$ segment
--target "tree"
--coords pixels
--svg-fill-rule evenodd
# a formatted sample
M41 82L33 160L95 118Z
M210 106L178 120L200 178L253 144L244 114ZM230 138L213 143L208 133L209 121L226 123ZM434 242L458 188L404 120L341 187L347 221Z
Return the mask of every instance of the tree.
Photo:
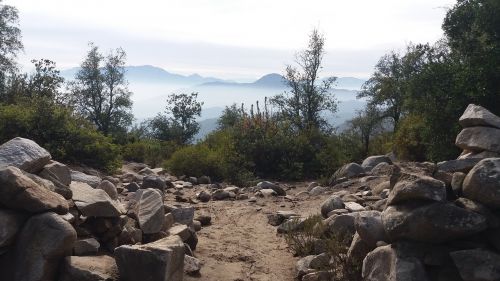
M244 115L245 113L243 108L243 104L241 107L238 107L236 103L234 103L230 106L226 106L221 115L217 121L217 128L218 130L222 130L234 127L236 125L243 120Z
M130 98L132 93L128 90L127 83L125 76L125 68L126 54L124 50L119 48L111 52L105 57L100 53L98 47L90 42L90 49L77 74L74 80L70 85L72 101L75 105L77 111L95 125L97 129L106 135L112 134L113 135L124 132L131 123L133 118L131 112L132 102Z
M16 70L16 64L15 60L18 52L23 50L23 45L21 41L21 32L18 26L19 17L18 16L18 12L16 8L8 5L1 4L3 0L0 0L0 97L4 97L7 91L8 86L7 85L9 76L13 75Z
M64 82L64 78L60 76L60 72L61 71L57 70L55 62L47 59L43 59L39 60L31 60L35 67L34 73L30 75L27 85L26 97L31 98L44 98L53 101L59 96L58 93L61 87Z
M284 79L290 90L271 99L271 103L277 106L280 111L281 118L290 122L299 131L307 130L311 128L328 129L327 121L321 115L322 112L327 111L336 112L337 108L337 103L331 90L332 85L336 80L335 76L320 80L318 76L322 67L321 65L324 54L324 38L315 28L311 34L309 40L308 48L296 55L296 59L297 67L289 65L286 68Z
M383 127L381 122L382 120L382 112L375 106L369 103L364 110L357 112L357 116L349 121L351 128L359 135L362 145L362 150L363 156L367 156L369 152L370 142L372 137L378 133L382 132Z
M201 109L204 102L198 102L197 99L198 93L194 92L190 94L180 93L182 94L172 94L168 96L166 110L164 115L159 114L150 121L151 133L153 137L160 140L173 141L177 142L179 144L186 144L190 142L199 130L199 125L196 121L196 117L201 115Z

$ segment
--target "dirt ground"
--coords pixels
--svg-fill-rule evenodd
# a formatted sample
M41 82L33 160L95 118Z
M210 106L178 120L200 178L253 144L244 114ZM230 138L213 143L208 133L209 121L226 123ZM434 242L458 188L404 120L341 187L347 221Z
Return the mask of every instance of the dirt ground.
M198 234L199 240L195 255L203 264L200 276L196 277L185 276L184 280L191 281L197 280L216 281L286 281L294 280L295 272L295 266L297 259L289 252L283 237L276 234L276 228L268 224L266 215L279 210L291 210L303 215L318 213L320 204L328 195L316 196L318 197L301 196L293 201L283 198L258 199L256 203L252 203L247 200L237 201L214 201L196 204L196 213L209 213L212 217L212 225L203 228ZM304 183L286 192L292 196L307 188Z

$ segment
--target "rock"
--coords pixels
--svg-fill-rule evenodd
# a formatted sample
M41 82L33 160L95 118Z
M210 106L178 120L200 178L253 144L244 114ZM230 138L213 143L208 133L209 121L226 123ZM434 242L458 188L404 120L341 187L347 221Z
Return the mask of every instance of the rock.
M0 168L0 205L14 210L25 211L31 213L37 213L49 211L54 211L60 214L64 214L68 212L69 206L65 199L60 195L42 187L28 177L19 169L15 167L10 166L5 168Z
M71 254L76 237L76 232L71 225L56 214L51 212L45 213L33 216L27 221L17 239L16 248L16 280L29 281L34 281L55 280L59 265L63 257Z
M345 202L344 205L345 205L344 208L348 210L350 212L357 212L364 211L365 209L363 206L355 202Z
M130 192L135 192L140 189L140 187L136 182L132 182L124 187Z
M263 189L270 189L274 191L275 191L278 196L286 196L286 192L283 188L278 185L275 184L268 181L262 181L257 184L257 187Z
M379 194L382 199L384 199L388 198L388 197L390 193L390 189L384 189L379 193L381 194Z
M61 266L61 271L59 281L105 281L118 280L118 272L115 260L112 256L103 255L101 256L84 257L74 256L69 256L64 259Z
M322 216L326 218L328 214L329 213L333 210L338 209L344 209L344 203L341 198L335 195L332 195L322 203L321 208L321 212Z
M141 188L141 189L145 189L150 188L161 190L159 191L164 192L167 188L165 181L160 178L161 177L153 176L147 176L143 178L143 182Z
M466 250L451 252L450 255L459 271L460 275L464 281L489 281L500 280L500 255L490 251L482 249L473 249L469 250Z
M295 212L291 211L279 211L273 214L269 214L267 215L268 221L269 224L273 226L277 226L283 223L284 221L293 217L298 217L298 216Z
M197 185L198 183L198 179L195 177L188 177L187 180L189 182L193 184L193 185Z
M100 184L101 180L101 178L96 176L90 175L77 171L75 171L71 170L71 181L85 183L94 188L95 188Z
M202 191L196 194L196 198L201 202L207 202L211 200L211 196L208 192L204 191Z
M199 221L200 221L202 226L206 226L211 224L211 216L207 214L198 214L195 219Z
M354 235L356 231L354 226L356 217L350 214L345 214L343 215L339 215L331 217L326 220L327 230L330 235L342 243L344 243L348 246L351 242Z
M187 206L175 205L170 211L174 218L174 221L180 224L191 225L193 221L194 217L194 207L192 206Z
M310 183L309 183L307 187L307 191L309 192L314 188L320 185L320 184L316 182L312 182Z
M351 178L356 177L365 173L365 171L363 167L356 163L350 163L345 165L336 171L332 177L330 181L331 186L337 179L344 178L344 177L348 179Z
M124 245L115 249L115 258L118 268L120 276L120 280L127 281L134 281L138 280L147 281L179 281L183 279L184 255L184 245L178 236L170 236L148 244L140 245Z
M170 213L166 214L165 214L164 218L164 222L163 229L166 230L170 229L173 225L175 222L174 216Z
M477 152L470 152L466 150L464 150L460 156L456 159L458 159L479 158L480 160L486 158L496 158L500 157L500 153L496 152L487 151Z
M399 205L387 207L382 213L382 221L388 237L393 240L406 239L425 242L438 243L449 241L453 239L469 236L484 230L487 226L485 217L477 213L460 208L450 203L434 203L422 206L416 205Z
M45 165L39 175L44 178L53 181L51 180L56 180L62 184L66 186L69 186L71 182L71 173L69 168L65 165L56 161L51 161L49 164Z
M2 248L11 245L24 223L26 219L26 215L9 210L5 209L0 209L0 253L2 252Z
M459 159L440 162L437 165L438 170L446 172L461 172L466 173L470 171L481 159L479 158L467 158L465 159Z
M462 130L457 137L455 143L457 146L464 150L475 151L485 151L500 152L500 129L485 127L470 127Z
M482 126L500 128L500 118L481 106L475 105L470 103L459 120L460 125L465 128L468 127Z
M137 227L137 223L134 219L130 218L128 218L118 238L118 245L142 243L142 231Z
M385 162L381 162L371 169L370 173L375 176L390 176L392 173L394 169L394 166Z
M211 184L211 180L210 177L206 176L202 176L198 178L198 183L201 184Z
M199 260L198 259L191 256L185 255L184 258L184 271L187 275L191 275L193 276L198 275L201 269L201 264Z
M105 180L103 180L98 186L97 188L100 189L104 190L109 196L111 199L116 200L118 199L118 193L116 188L114 184L109 181Z
M380 281L384 280L391 281L425 281L429 280L423 264L418 258L405 255L395 247L391 245L378 247L367 255L363 261L362 274L363 280L368 281Z
M309 194L315 196L320 195L324 193L329 190L328 187L321 186L318 186L314 187L311 191L310 189Z
M85 239L80 239L75 242L73 250L73 254L76 256L94 255L97 254L98 250L99 250L100 244L95 238L89 238Z
M310 265L311 261L316 257L313 255L309 255L311 256L306 256L298 260L296 266L296 270L297 274L296 277L297 280L301 280L302 276L306 275L306 274L311 272L314 270L311 270Z
M193 229L197 232L201 230L202 228L201 222L197 221L198 220L193 220L193 224L192 225Z
M137 221L141 230L142 230L144 234L152 234L160 232L164 226L165 218L165 211L161 193L155 189L150 188L138 190L130 200L129 210L128 211Z
M315 272L309 273L303 276L302 277L301 281L331 281L332 275L332 273L327 271L319 271Z
M152 169L148 167L145 167L139 171L138 174L146 176L149 175L156 175L156 174Z
M278 196L278 195L274 190L270 189L264 189L257 191L255 194L256 196L264 198L268 198L276 196Z
M8 166L13 166L30 173L38 173L44 166L50 162L51 156L49 152L33 141L25 138L16 137L1 145L0 146L0 168L4 168Z
M369 246L374 247L378 241L389 241L383 225L381 216L381 212L377 211L364 211L359 213L355 220L355 229L358 234L362 240L366 242Z
M358 266L362 265L364 259L368 253L374 249L376 245L370 245L365 241L361 239L358 233L355 233L348 251L347 254L347 261L349 262L349 266Z
M283 234L284 233L288 233L300 230L304 228L304 224L306 220L305 218L291 218L285 221L277 227L277 233Z
M388 197L388 204L392 205L407 201L424 200L442 202L446 200L446 187L443 182L427 176L412 174L406 174L401 176L399 180L395 185Z
M454 172L452 178L451 185L453 193L457 196L461 196L462 194L462 188L463 182L466 176L467 175L461 172Z
M224 200L229 198L230 197L230 193L227 191L220 189L213 191L211 196L213 200Z
M70 188L73 193L73 200L75 204L78 209L84 216L91 217L117 217L124 213L123 207L118 203L112 200L106 192L100 189L95 189L85 183L77 182L71 182Z
M492 208L500 208L500 158L488 158L483 160L482 160L468 173L463 182L462 188L463 196L467 198L481 203Z
M376 166L381 163L393 164L390 158L384 155L379 155L377 156L371 156L367 158L362 162L361 166L364 170L368 172L370 171Z

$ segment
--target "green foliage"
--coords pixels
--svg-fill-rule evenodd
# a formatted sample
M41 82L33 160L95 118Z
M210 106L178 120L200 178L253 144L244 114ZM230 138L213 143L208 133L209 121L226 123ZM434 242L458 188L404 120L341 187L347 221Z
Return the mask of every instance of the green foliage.
M122 154L124 160L145 163L153 167L158 167L163 164L164 160L170 158L173 154L179 147L175 142L169 141L163 141L152 139L140 139L135 141L127 143L122 146Z
M118 168L120 163L119 150L117 146L112 143L110 139L97 132L89 123L72 115L69 109L50 103L45 100L32 100L30 104L23 103L14 105L8 105L0 106L0 142L4 142L10 139L18 136L31 139L48 150L52 154L53 158L62 161L84 164L111 172Z
M401 120L401 123L394 137L394 146L397 156L402 159L418 161L424 161L426 157L426 146L423 139L422 133L425 128L425 123L422 117L418 115L410 115Z
M208 148L208 146L199 144L201 145L186 146L173 153L172 157L166 162L166 168L168 169L177 175L186 175L199 177L203 175L208 175L214 180L218 181L224 178L223 171L221 166L220 155L215 151Z

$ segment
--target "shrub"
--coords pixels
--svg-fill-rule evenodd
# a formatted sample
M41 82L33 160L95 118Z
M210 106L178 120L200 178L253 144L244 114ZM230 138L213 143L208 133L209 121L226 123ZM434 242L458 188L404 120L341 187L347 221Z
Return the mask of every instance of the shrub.
M175 142L171 141L163 141L152 139L141 139L124 145L121 147L124 160L131 161L140 162L145 163L153 167L157 167L161 165L165 160L170 158L173 154L179 147Z
M185 175L198 177L205 175L209 176L215 180L220 180L224 178L219 155L205 145L199 144L200 145L187 146L180 149L173 153L172 157L166 162L165 167L177 175Z
M409 115L400 121L399 125L396 132L394 136L394 148L398 157L399 158L407 160L424 161L426 157L426 152L425 145L422 134L425 129L425 123L423 118L417 115Z

